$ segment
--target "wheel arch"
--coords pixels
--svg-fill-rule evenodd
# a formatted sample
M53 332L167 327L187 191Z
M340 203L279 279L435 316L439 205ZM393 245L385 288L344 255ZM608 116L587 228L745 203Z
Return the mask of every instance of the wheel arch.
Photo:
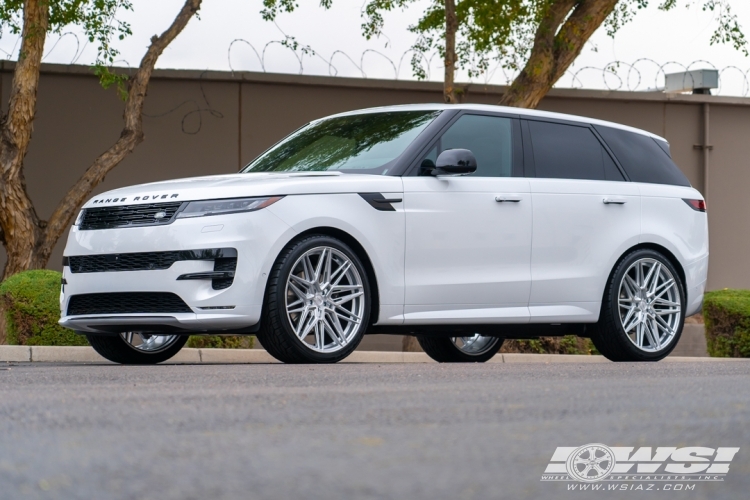
M327 226L321 226L308 229L298 234L287 243L287 245L304 237L316 234L324 235L339 239L345 243L355 252L365 268L372 295L370 319L369 320L370 326L378 322L380 310L380 304L378 282L374 267L366 251L360 242L350 234L343 230L338 228Z
M675 268L682 282L685 295L687 296L687 284L685 270L681 263L674 253L662 245L650 242L643 242L629 248L624 252L620 256L610 270L604 290L602 298L602 303L604 303L605 295L607 292L608 285L611 281L614 273L618 266L626 256L635 251L643 249L648 249L656 251L663 254Z

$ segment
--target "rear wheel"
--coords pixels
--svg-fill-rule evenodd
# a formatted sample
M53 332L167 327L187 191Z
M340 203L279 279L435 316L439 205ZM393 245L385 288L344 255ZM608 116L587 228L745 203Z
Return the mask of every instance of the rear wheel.
M96 352L105 358L116 363L125 364L156 364L170 359L180 351L190 337L186 335L162 335L140 332L124 332L117 335L87 335L87 339Z
M452 362L485 362L492 358L499 350L503 344L504 338L485 336L476 334L472 336L458 337L447 337L417 336L418 341L423 350L434 360L441 363Z
M269 276L261 328L256 337L268 352L278 360L288 363L334 363L343 359L356 349L368 324L370 311L370 290L366 272L358 256L342 241L326 235L312 235L292 243L283 250Z
M591 338L595 346L604 356L613 361L657 361L669 355L679 341L684 323L683 305L685 301L684 286L678 273L670 261L659 252L647 248L631 252L618 264L606 289L599 322L594 326Z

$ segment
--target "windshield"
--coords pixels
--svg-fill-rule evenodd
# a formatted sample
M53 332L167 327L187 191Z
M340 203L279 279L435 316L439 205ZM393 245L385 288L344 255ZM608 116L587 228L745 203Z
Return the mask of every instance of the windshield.
M348 171L357 173L384 174L391 168L394 161L431 121L439 115L440 111L397 111L336 117L313 122L301 128L264 153L243 169L242 173L261 172L326 171L331 170Z

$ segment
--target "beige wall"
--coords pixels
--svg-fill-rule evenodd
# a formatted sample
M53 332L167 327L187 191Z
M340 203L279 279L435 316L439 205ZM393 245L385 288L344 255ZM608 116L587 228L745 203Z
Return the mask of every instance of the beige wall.
M184 71L156 71L145 107L145 142L107 177L95 193L125 185L182 177L233 172L284 135L312 119L341 111L373 106L441 100L441 84L286 75ZM710 141L713 146L710 163L709 221L711 237L710 289L732 287L750 288L750 214L747 191L750 186L750 99L703 96L669 96L662 94L557 89L541 102L541 109L605 119L645 129L668 138L674 158L696 188L703 190L703 155L693 146L703 144L703 103L710 103ZM33 139L26 161L27 187L41 218L48 218L58 201L89 164L117 138L121 127L122 104L112 90L104 91L86 67L49 65L43 69ZM471 86L466 102L495 103L503 91L502 87ZM0 62L0 92L3 109L7 108L12 62ZM48 267L59 270L64 244L61 240L54 252ZM0 266L6 259L0 248Z

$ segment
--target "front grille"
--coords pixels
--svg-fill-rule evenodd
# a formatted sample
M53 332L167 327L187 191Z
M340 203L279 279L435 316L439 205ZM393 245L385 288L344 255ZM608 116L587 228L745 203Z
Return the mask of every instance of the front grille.
M103 293L75 295L70 298L67 311L68 316L108 314L169 313L192 313L192 309L176 294L163 292L121 292L117 293Z
M171 252L151 252L145 253L111 254L80 256L73 256L69 257L69 264L72 273L87 273L121 271L154 270L162 270L170 268L179 258L179 252L175 251Z
M126 271L159 270L169 269L176 261L203 260L215 260L217 263L234 260L234 267L225 270L235 270L237 251L232 248L211 249L135 253L106 254L63 257L63 266L69 266L72 273L88 273Z
M149 226L155 226L168 224L172 222L182 203L178 202L159 203L131 205L85 208L79 229L84 230L92 230L114 228Z

